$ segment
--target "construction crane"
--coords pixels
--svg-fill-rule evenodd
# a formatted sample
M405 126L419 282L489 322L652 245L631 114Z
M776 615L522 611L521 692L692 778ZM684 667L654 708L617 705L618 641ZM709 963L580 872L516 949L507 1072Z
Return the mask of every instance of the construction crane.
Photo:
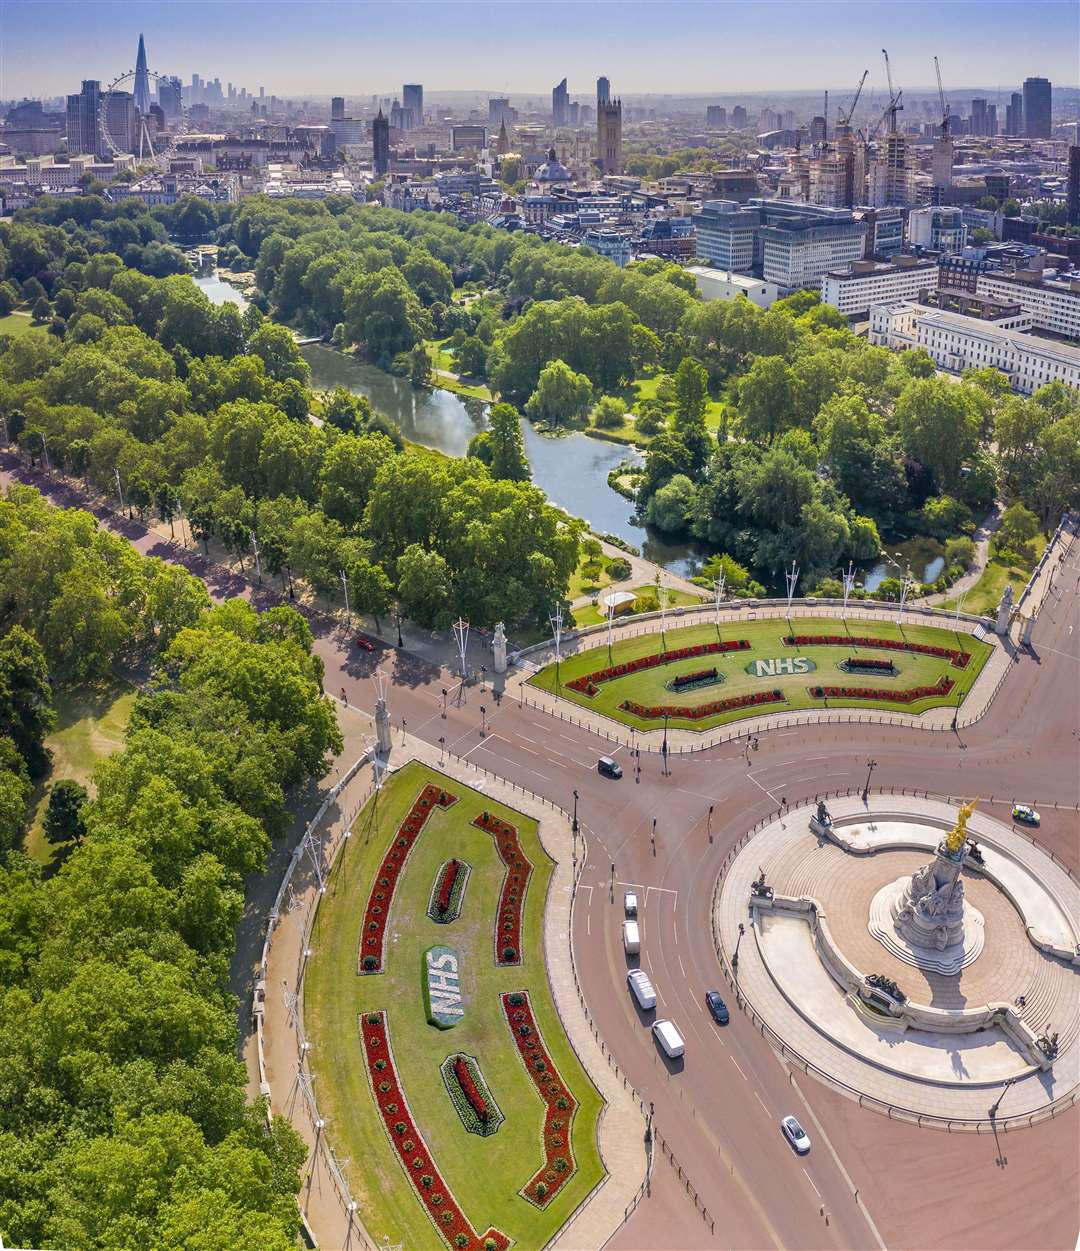
M934 56L934 62L942 116L941 123L941 134L943 138L949 138L950 120L950 107L945 98L943 90L938 57Z
M869 69L865 69L858 85L851 104L849 108L845 111L841 105L838 109L838 127L849 127L860 97L863 86L869 73Z
M887 51L882 49L886 70L890 99L884 115L887 122L888 133L895 133L897 128L896 114L903 109L902 98L902 91L894 89L891 73L891 68Z

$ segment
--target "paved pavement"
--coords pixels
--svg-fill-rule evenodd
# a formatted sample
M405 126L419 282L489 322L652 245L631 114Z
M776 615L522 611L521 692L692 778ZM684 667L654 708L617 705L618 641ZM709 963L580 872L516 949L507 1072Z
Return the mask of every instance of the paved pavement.
M1080 1116L1074 1111L1046 1126L992 1140L917 1129L863 1109L786 1067L741 1012L722 1033L705 1017L700 995L720 980L708 919L712 886L722 860L746 830L788 800L865 784L873 761L872 784L983 797L983 805L1006 822L1012 797L1036 803L1045 818L1037 837L1075 870L1080 869L1077 834L1080 662L1080 543L1064 557L1035 625L1032 651L1020 651L987 716L956 735L900 726L831 724L760 731L760 750L748 757L731 742L667 762L643 752L640 772L611 783L595 774L595 759L612 745L585 726L562 722L485 686L462 689L438 663L384 646L373 655L356 652L336 628L315 618L313 625L329 691L345 686L351 703L373 708L377 674L386 678L394 721L431 744L444 740L456 753L569 809L575 789L588 852L572 918L579 977L592 1019L623 1072L655 1111L655 1123L690 1187L721 1215L724 1244L736 1247L875 1248L883 1245L934 1248L1034 1247L1072 1251L1077 1241ZM614 869L616 888L633 881L644 898L643 964L653 972L664 1009L687 1031L685 1068L669 1069L627 1001L618 922L621 901L610 887ZM654 1203L669 1210L675 1199L658 1157L652 1196L641 1201L617 1242L621 1247L658 1246ZM776 1118L791 1110L807 1118L815 1147L805 1160L794 1157L779 1135ZM141 551L171 556L158 537L126 524L120 527ZM213 594L252 594L244 582L211 570L207 580ZM687 1236L699 1217L688 1201L671 1229Z

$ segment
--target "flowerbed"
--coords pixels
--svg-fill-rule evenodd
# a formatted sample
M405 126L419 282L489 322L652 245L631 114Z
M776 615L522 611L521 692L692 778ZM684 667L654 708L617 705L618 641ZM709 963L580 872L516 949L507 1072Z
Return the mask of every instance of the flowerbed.
M788 635L783 638L783 643L788 646L827 645L858 646L887 649L934 656L949 659L954 667L966 668L971 658L971 654L962 650L899 640L860 636L844 635Z
M817 698L860 698L905 703L911 703L923 698L949 695L954 685L954 680L943 674L936 685L894 690L885 688L822 686L816 686L807 688L811 695Z
M742 708L777 702L784 702L785 698L780 690L774 689L707 703L695 706L666 705L658 706L644 706L629 700L624 701L619 705L620 709L643 719L661 719L665 717L688 719L699 719Z
M473 821L473 825L491 834L506 869L501 889L494 936L495 963L499 966L521 965L523 957L521 945L523 909L528 886L533 870L533 865L521 848L516 827L485 811Z
M460 914L464 894L471 872L471 867L465 862L452 858L441 866L434 883L427 911L429 918L439 924L447 924L457 919Z
M369 896L360 937L358 956L358 972L365 974L382 972L385 929L396 886L415 842L436 807L449 808L458 798L444 789L429 783L425 785L409 812L398 827L390 848L384 857Z
M647 655L578 677L565 684L570 689L590 697L598 693L600 683L667 664L675 661L694 657L749 649L751 645L748 640L727 640L695 645Z
M463 1213L443 1179L414 1121L398 1079L390 1043L385 1011L361 1014L361 1031L367 1075L387 1135L411 1186L446 1244L456 1251L505 1251L512 1244L509 1237L492 1227L483 1234L477 1234Z
M447 1057L439 1067L450 1098L466 1130L481 1136L489 1136L495 1133L505 1119L492 1096L475 1058L461 1053L454 1053Z
M676 691L687 689L692 689L697 686L710 684L717 681L718 677L717 667L706 670L701 670L676 676L669 684L669 688Z
M539 1207L545 1208L576 1170L571 1144L572 1125L578 1102L560 1077L547 1052L535 1022L527 991L501 994L502 1007L520 1057L546 1108L542 1136L544 1164L518 1193Z
M872 658L850 657L840 663L839 668L845 672L895 675L897 670L894 662Z

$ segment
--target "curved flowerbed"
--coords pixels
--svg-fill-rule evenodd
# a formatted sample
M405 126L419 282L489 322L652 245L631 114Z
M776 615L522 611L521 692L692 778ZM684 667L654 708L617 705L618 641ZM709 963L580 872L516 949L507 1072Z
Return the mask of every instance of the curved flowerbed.
M471 872L471 866L455 858L443 863L435 879L427 911L429 918L439 924L447 924L457 919L460 914L464 894Z
M950 649L934 645L882 638L850 635L786 635L781 641L787 646L812 646L833 645L871 647L920 654L949 659L954 667L966 668L971 659L971 653L957 649Z
M442 1239L456 1251L505 1251L512 1243L506 1235L492 1227L482 1234L477 1234L463 1213L443 1179L414 1121L398 1079L391 1049L385 1010L361 1014L361 1030L366 1069L371 1088L385 1129L405 1174Z
M481 1136L489 1136L497 1131L505 1118L492 1096L476 1059L463 1053L453 1053L443 1061L440 1070L450 1098L466 1130Z
M384 857L368 900L360 937L358 956L358 972L364 974L380 973L383 969L383 954L386 924L396 887L413 847L435 807L448 808L455 803L457 797L444 789L428 784L421 791L409 812L399 826L390 848Z
M571 1144L572 1123L578 1104L556 1069L544 1044L533 1015L527 992L511 992L500 995L502 1008L520 1057L545 1106L542 1140L544 1157L543 1165L518 1193L541 1208L547 1206L576 1170Z
M582 675L565 684L570 689L590 697L596 694L601 683L677 661L695 657L749 649L751 645L748 640L727 640L694 645L648 655Z
M824 686L815 686L807 688L815 698L859 698L906 703L912 703L924 698L938 696L947 696L955 684L948 676L943 675L936 684L897 690L884 688Z
M623 701L619 706L621 710L643 719L681 718L686 719L698 719L733 710L776 702L784 702L784 695L780 690L774 689L693 706L677 705L644 706L630 700Z
M494 938L495 963L500 966L514 966L522 963L522 918L526 893L534 867L521 848L516 827L485 811L471 823L492 835L498 853L506 868L500 895Z

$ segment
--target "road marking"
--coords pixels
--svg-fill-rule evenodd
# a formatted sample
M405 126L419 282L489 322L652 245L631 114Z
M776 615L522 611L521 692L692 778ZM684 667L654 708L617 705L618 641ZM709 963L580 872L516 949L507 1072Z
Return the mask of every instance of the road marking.
M583 884L579 884L577 888L578 891L588 891L590 896L589 901L589 905L591 905L591 897L594 887L591 885Z
M687 976L680 954L677 958L681 973L685 982Z
M782 1068L788 1069L790 1082L797 1092L808 1114L830 1153L837 1167L853 1195L857 1189L852 1180L821 1123L803 1094L793 1074L777 1056ZM881 1251L888 1251L887 1245L881 1236L863 1201L859 1200L858 1205Z
M651 890L653 890L664 893L670 893L676 897L678 893L676 889L657 886L653 885L645 886L646 895Z
M716 1036L716 1039L719 1044L726 1049L726 1045L723 1041L718 1028L715 1023L712 1023L712 1027L713 1031Z
M733 1063L737 1069L744 1080L747 1080L746 1075L738 1064L734 1057L731 1057Z
M763 791L775 803L778 801L775 795L753 777L751 773L746 776L751 781Z
M533 749L526 746L522 743L519 742L517 745L519 749L534 755L538 755L542 754Z
M821 1193L816 1186L805 1167L803 1167L803 1171L818 1198L821 1199Z
M767 1116L771 1121L771 1114L768 1109L764 1102L761 1098L760 1094L755 1090L755 1096L765 1112Z
M489 734L462 754L463 759L468 757L471 752L480 748L485 747L491 750L490 744L497 739L502 741L509 746L509 741L500 735L494 734ZM494 752L492 753L497 755L500 753Z
M1037 650L1047 651L1064 656L1075 661L1080 660L1080 656L1075 655L1049 646L1043 646ZM1070 627L1070 633L1072 632L1072 628Z

